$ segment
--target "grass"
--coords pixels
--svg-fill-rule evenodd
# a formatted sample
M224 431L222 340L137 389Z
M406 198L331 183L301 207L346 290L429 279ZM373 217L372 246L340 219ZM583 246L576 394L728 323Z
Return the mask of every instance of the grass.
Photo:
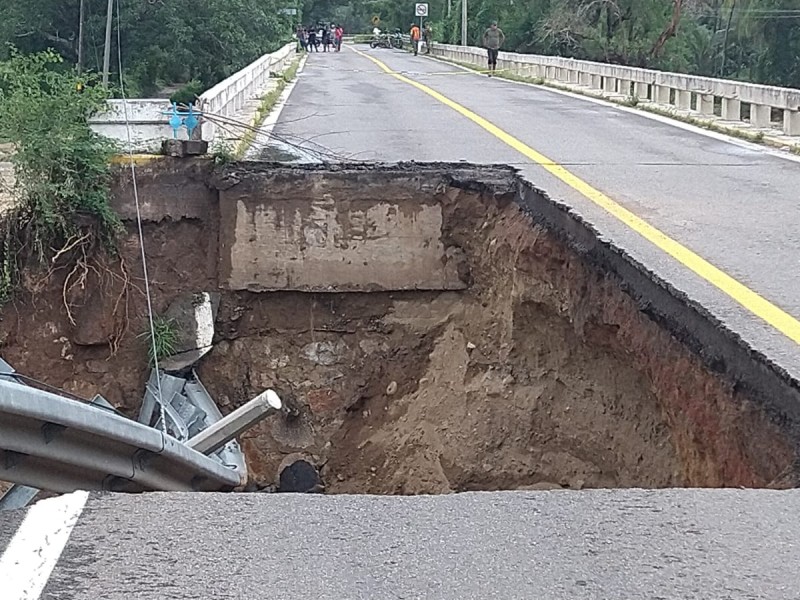
M159 316L155 316L153 323L153 336L149 329L138 336L147 339L148 349L148 356L152 366L156 358L160 361L173 355L177 351L178 333L176 324L174 320Z
M284 72L276 76L277 83L275 87L262 98L249 129L245 133L237 146L232 153L224 152L225 156L221 158L226 161L235 160L241 160L255 140L258 128L263 124L267 117L274 108L287 85L296 78L300 63L302 57L298 57L292 63Z
M595 93L550 81L540 77L534 78L522 76L506 72L500 71L494 76L507 80L544 86L550 88L604 100L610 102L663 116L708 130L772 147L783 148L796 155L800 155L800 145L781 143L766 137L764 131L750 131L739 128L727 126L711 120L680 114L669 109L642 102L638 97L634 96L619 98L608 97L601 93ZM477 69L476 65L437 57L441 60L473 70Z

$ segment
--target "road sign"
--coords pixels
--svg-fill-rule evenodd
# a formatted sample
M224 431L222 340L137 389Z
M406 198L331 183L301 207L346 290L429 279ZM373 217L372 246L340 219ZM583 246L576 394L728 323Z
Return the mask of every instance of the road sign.
M416 16L421 17L427 17L429 13L429 5L426 3L416 3L415 8L415 12Z

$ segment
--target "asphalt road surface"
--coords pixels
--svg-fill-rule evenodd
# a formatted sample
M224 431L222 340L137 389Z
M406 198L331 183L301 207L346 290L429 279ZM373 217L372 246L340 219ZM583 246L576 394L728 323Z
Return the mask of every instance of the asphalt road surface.
M794 342L559 179L445 103L385 72L364 55L376 57L392 69L469 109L557 163L796 318L800 318L800 299L795 281L800 262L800 165L795 157L642 113L543 88L473 74L436 60L397 51L358 46L360 54L346 47L341 53L312 54L275 128L276 133L305 148L324 149L333 160L432 161L459 161L514 164L528 180L567 203L602 232L652 270L700 303L757 349L800 378L800 351Z
M50 600L131 600L376 599L557 599L796 600L800 586L800 491L686 490L613 490L609 491L472 493L434 497L302 496L276 494L200 494L90 495L40 598ZM0 532L16 529L18 518L0 515Z

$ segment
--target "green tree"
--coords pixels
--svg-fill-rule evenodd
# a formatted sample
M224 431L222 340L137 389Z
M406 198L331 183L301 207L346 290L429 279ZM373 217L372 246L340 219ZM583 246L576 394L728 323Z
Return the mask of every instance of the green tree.
M294 23L292 18L279 9L299 6L299 0L194 0L190 3L167 0L119 0L121 28L118 32L115 14L112 69L117 77L117 42L121 43L123 64L132 93L151 95L163 86L197 79L207 88L290 39ZM53 49L69 63L77 62L80 19L80 0L30 0L11 4L0 23L0 52L10 42L25 54ZM98 72L102 69L107 0L84 0L86 12L84 31L84 51L87 68Z
M63 57L52 52L24 55L12 49L9 61L0 64L0 137L13 143L15 151L13 158L19 201L11 215L6 215L0 237L4 251L0 280L0 299L7 299L15 285L20 262L31 259L43 263L60 249L74 250L93 246L98 241L111 248L121 224L109 204L110 159L114 149L111 141L96 134L89 126L88 119L104 107L107 94L92 75L82 79L72 70L63 68Z

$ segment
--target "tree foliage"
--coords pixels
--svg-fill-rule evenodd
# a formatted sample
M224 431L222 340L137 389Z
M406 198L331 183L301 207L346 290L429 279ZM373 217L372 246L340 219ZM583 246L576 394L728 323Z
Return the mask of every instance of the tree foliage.
M121 42L123 66L131 94L151 95L164 86L198 80L207 88L288 40L292 32L293 18L279 10L297 6L296 0L194 0L190 2L175 0L119 0L119 29L115 13L112 43L112 70L117 78L117 40ZM80 0L29 0L25 2L8 2L0 20L0 53L8 41L26 54L53 48L70 64L77 63L80 16ZM98 72L102 69L107 5L106 0L85 0L84 55L87 69Z
M558 55L570 57L800 87L800 0L468 0L469 42L478 45L482 33L491 20L498 20L507 36L507 48L514 51ZM334 20L344 22L350 32L369 31L372 16L378 16L384 28L407 28L413 20L414 1L376 0L304 0L307 21ZM428 0L435 40L460 43L462 0Z
M63 70L63 57L52 52L24 55L12 50L10 60L0 64L0 137L14 144L13 160L19 201L11 213L5 213L0 234L3 249L0 270L0 301L7 300L16 286L21 264L46 264L56 255L68 258L71 250L88 248L97 243L113 249L116 235L122 225L109 205L110 161L114 148L111 141L93 132L88 123L89 118L104 107L107 93L93 77L78 77L72 70Z

